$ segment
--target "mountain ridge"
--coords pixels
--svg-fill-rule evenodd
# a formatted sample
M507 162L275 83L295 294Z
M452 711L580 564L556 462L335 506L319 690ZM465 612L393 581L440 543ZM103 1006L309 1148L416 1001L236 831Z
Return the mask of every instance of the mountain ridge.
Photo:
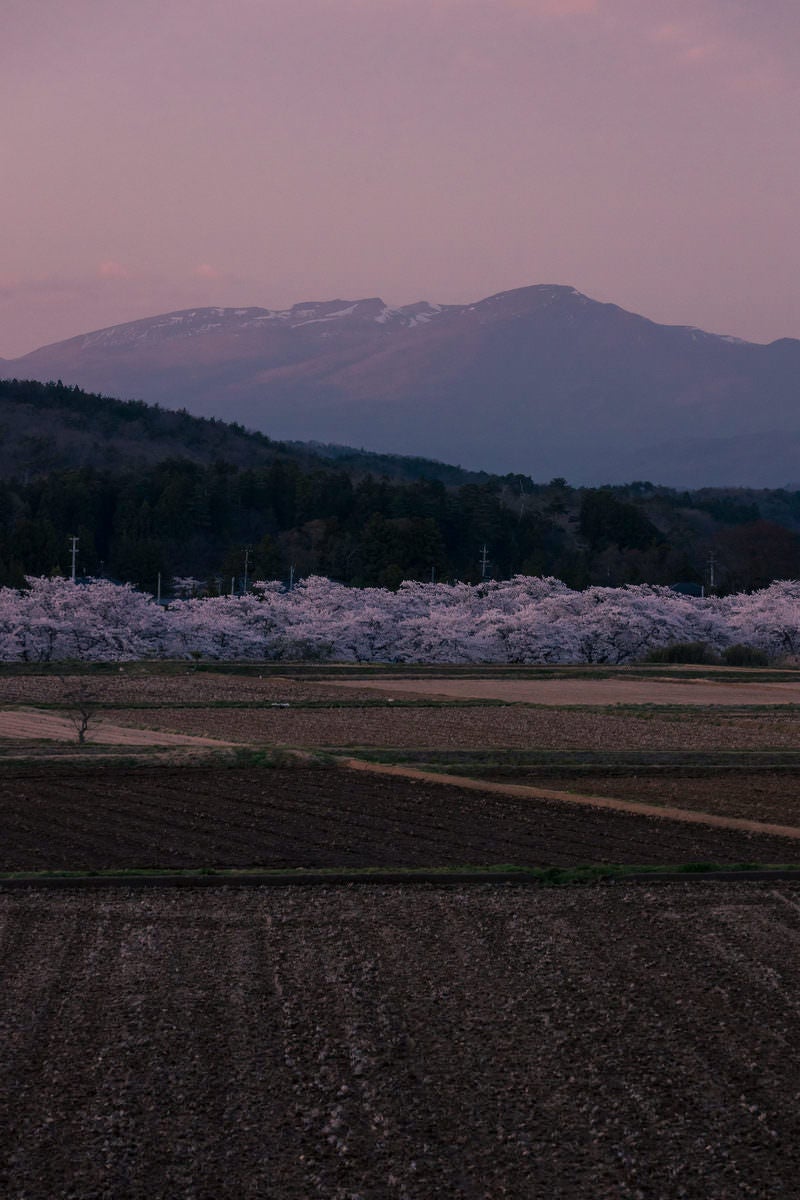
M682 325L662 325L610 303L595 301L566 285L540 284L493 294L468 305L441 305L423 301L393 309L378 298L302 302L287 309L198 307L92 331L1 363L2 372L41 379L59 378L90 390L122 395L246 425L277 439L345 443L399 455L422 456L501 474L516 472L544 479L558 475L589 484L644 478L675 486L728 485L779 486L799 475L800 413L795 380L800 372L800 340L784 338L758 344ZM747 442L756 437L761 451L748 461Z

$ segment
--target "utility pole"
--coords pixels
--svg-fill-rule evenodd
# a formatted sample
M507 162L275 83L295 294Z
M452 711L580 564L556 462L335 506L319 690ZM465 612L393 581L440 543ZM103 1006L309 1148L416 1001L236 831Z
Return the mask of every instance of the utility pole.
M161 603L161 593L162 577L162 573L159 571L157 574L157 595L156 597L158 605Z
M73 536L69 539L71 544L71 580L74 584L76 580L76 563L77 549L79 538L75 536Z
M244 564L243 587L243 593L247 593L248 583L248 573L250 566L251 546L246 546L244 553Z
M714 593L716 585L715 572L716 560L716 556L714 552L710 550L708 558L708 569L709 595Z
M289 585L289 592L291 593L294 587L295 565L294 563L290 564Z
M487 575L488 561L488 550L487 545L485 542L482 547L480 562L481 568L481 580L485 581Z

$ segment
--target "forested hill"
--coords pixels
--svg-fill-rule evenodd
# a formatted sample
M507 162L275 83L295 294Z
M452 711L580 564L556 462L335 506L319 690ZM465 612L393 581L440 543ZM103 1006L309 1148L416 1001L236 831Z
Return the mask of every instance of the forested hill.
M453 484L486 480L488 475L425 459L373 453L346 446L280 442L236 424L213 418L203 418L139 401L125 401L86 392L77 387L23 380L0 380L0 478L31 478L64 469L89 467L102 470L143 469L176 456L205 466L219 460L242 468L265 466L278 460L291 461L309 469L334 458L342 469L354 474L367 472L401 479L430 478Z
M197 308L162 314L83 334L37 350L5 364L5 373L44 380L57 378L108 394L139 397L200 415L225 416L280 438L340 442L463 463L474 469L523 472L541 479L559 475L593 485L645 477L681 488L743 483L761 487L796 481L800 442L796 382L800 369L800 340L786 338L761 346L687 327L663 326L612 304L600 303L570 287L542 284L499 293L465 305L418 304L394 310L377 298L304 302L284 311L255 308Z
M542 484L522 475L487 476L424 460L369 454L341 447L286 445L220 422L90 395L68 387L12 382L0 383L2 477L0 481L0 585L20 585L26 576L65 573L70 568L69 539L78 536L78 574L104 575L154 591L160 573L165 593L175 577L192 577L211 590L241 589L246 578L283 579L322 575L349 585L395 587L402 581L507 579L516 574L556 576L570 586L684 583L733 591L763 587L775 579L800 578L800 491L717 489L684 492L640 482L610 488L572 488L561 478Z

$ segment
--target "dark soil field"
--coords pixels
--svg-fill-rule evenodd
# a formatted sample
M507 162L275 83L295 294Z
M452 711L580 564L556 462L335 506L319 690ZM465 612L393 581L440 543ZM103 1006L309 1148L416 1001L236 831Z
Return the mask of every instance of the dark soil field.
M796 885L694 884L677 887L624 886L548 891L513 888L296 888L193 892L0 893L0 1031L0 1192L6 1200L197 1198L201 1200L431 1200L435 1198L586 1200L786 1200L797 1196L800 1173L800 1013L795 996L800 964L800 893Z
M800 773L785 771L749 773L741 769L693 774L689 771L624 775L583 773L567 775L521 770L480 773L480 778L593 795L679 808L770 823L800 827Z
M570 748L603 751L610 747L655 750L794 748L800 747L800 709L745 713L703 709L641 710L623 713L604 710L539 708L516 705L488 707L384 707L240 709L106 709L103 715L109 722L253 744L317 747L365 747L463 749L491 749ZM339 690L352 702L352 694L346 689Z
M793 1200L800 1192L800 1009L794 999L800 963L800 885L747 883L623 884L548 889L517 886L346 886L117 890L0 890L0 1193L2 1200L439 1200ZM316 678L306 668L204 670L133 664L77 676L109 744L43 741L43 722L69 724L69 682L43 672L8 672L0 678L0 702L11 725L42 704L31 732L0 738L0 870L436 867L789 863L800 860L798 839L589 806L334 766L289 760L273 747L360 748L386 761L578 794L800 827L800 707L740 707L735 686L727 707L605 707L633 695L628 674L618 687L605 671L584 672L591 706L572 708L555 672L532 672L548 682L546 706L493 703L467 680L444 704L353 670ZM244 743L244 748L131 746L130 727Z
M503 864L554 866L615 863L643 865L706 861L731 864L743 862L788 863L800 856L800 843L785 838L588 808L566 803L469 791L442 784L353 772L333 767L246 768L195 766L121 768L117 766L6 768L0 775L0 870L214 867L424 867Z
M67 693L80 690L97 702L106 705L135 703L153 705L181 703L202 704L262 704L302 700L357 700L363 697L375 698L375 690L363 690L358 686L347 692L335 684L273 673L263 678L255 671L244 674L228 674L223 667L219 671L198 672L187 666L169 674L157 673L157 664L127 665L106 674L86 673L72 675L54 672L33 674L0 674L0 703L29 705L64 703Z

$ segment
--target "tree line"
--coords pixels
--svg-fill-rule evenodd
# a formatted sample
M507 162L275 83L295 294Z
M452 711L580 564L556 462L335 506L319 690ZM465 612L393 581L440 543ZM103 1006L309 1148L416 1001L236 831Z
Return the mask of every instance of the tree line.
M440 663L626 663L664 654L660 661L671 661L673 650L703 649L703 662L720 655L733 664L774 660L795 663L800 649L800 583L778 583L756 593L699 598L645 585L572 591L559 580L517 576L510 581L455 585L405 582L398 589L348 588L321 577L308 578L291 591L279 583L256 584L247 594L172 601L166 608L132 587L101 580L81 585L62 578L31 580L23 590L0 588L0 661L55 662L66 660L117 661L156 658L172 659L361 661Z
M348 585L396 588L403 581L506 579L516 574L557 576L574 588L672 583L724 593L762 588L775 579L800 576L800 491L728 489L675 490L640 481L621 487L573 488L560 478L542 484L522 475L493 476L427 460L319 444L281 443L238 426L137 402L116 400L59 384L0 379L0 583L20 586L26 575L61 575L71 570L70 539L78 536L78 574L108 577L155 591L160 577L164 593L174 578L192 578L204 592L230 592L259 577L288 581L320 574Z
M165 592L173 577L192 577L210 593L240 590L245 580L324 576L349 586L397 588L403 580L479 582L482 578L507 579L517 575L557 577L573 588L676 583L728 593L766 587L772 580L800 577L800 492L709 489L691 493L639 483L613 488L571 488L563 479L540 485L523 476L493 477L452 487L437 479L394 479L284 459L245 469L223 460L208 465L173 457L156 464L112 470L89 467L56 471L32 478L0 481L0 584L19 587L27 576L69 574L71 537L78 537L77 571L80 576L104 576L154 592L160 575Z

